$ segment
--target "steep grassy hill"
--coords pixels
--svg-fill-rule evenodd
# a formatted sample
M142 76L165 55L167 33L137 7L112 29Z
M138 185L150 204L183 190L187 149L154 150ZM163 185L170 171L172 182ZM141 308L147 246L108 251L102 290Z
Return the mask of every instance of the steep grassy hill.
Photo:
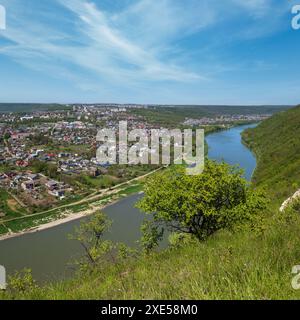
M300 106L287 111L276 114L269 119L261 123L257 128L248 130L244 132L243 137L246 144L253 150L257 157L258 163L253 179L254 185L265 187L274 203L278 204L293 194L296 190L300 188Z

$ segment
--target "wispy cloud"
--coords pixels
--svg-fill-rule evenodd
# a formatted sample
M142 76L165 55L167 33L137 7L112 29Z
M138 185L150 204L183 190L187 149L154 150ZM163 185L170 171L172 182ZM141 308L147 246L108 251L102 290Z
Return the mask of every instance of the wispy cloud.
M243 20L243 16L253 19L253 23L230 32L230 37L251 37L264 35L275 29L274 24L262 23L264 17L272 12L277 22L282 12L281 5L274 6L274 0L184 0L145 0L127 1L123 8L110 13L104 8L102 1L76 0L55 0L55 4L62 12L57 16L45 13L46 4L35 5L30 11L27 4L20 0L1 0L15 13L10 15L9 27L3 35L10 43L0 47L0 54L4 54L27 67L47 73L52 76L63 77L75 83L82 89L98 90L100 86L108 86L112 83L119 83L125 86L138 86L145 87L145 83L175 82L183 83L207 81L212 72L201 71L201 62L196 69L192 67L196 64L186 59L193 50L205 49L201 42L208 32L212 35L211 42L218 43L222 42L217 36L227 21ZM196 35L198 44L186 47L184 42ZM223 66L221 61L217 61L210 69L215 70L217 65L221 65L220 70L231 70L231 66ZM207 70L209 66L203 66L202 70ZM214 54L208 50L207 54Z
M4 35L15 44L2 48L0 52L12 56L20 62L27 64L29 59L38 59L30 62L30 67L39 61L38 65L42 65L40 60L58 59L58 66L61 60L65 60L69 64L74 64L80 67L87 69L101 78L108 77L114 81L130 82L141 81L189 81L203 78L196 73L185 71L180 67L161 60L155 53L147 50L124 35L116 28L111 23L109 18L102 11L98 9L94 3L81 0L69 0L65 1L59 1L61 5L73 12L77 20L76 26L78 30L72 30L74 38L78 41L75 46L70 45L67 40L73 35L60 32L54 28L45 27L36 22L31 22L29 29L25 28L21 29L12 25ZM21 17L18 17L19 22Z

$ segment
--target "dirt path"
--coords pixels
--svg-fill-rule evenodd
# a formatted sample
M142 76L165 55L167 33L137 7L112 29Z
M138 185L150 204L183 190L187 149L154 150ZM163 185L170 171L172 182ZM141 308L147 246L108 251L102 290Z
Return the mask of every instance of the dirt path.
M8 191L7 192L19 205L27 210L28 208L19 198L12 193Z

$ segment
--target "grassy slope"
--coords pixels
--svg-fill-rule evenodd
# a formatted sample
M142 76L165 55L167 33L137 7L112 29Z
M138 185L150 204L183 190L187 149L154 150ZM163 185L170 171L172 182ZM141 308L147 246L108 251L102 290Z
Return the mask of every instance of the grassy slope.
M247 130L243 135L244 140L257 156L258 161L258 165L253 178L253 182L259 186L265 187L270 195L271 199L275 201L276 205L283 202L286 198L292 195L296 190L300 188L300 142L299 138L300 134L300 106L284 112L278 113L271 118L261 123L257 128Z
M34 290L20 296L24 298L37 299L282 299L286 298L295 299L300 298L300 292L291 289L291 268L300 261L299 243L300 219L298 216L294 221L278 223L270 228L263 234L259 235L243 232L233 235L226 232L218 234L204 243L191 244L180 249L170 250L134 261L127 261L117 265L111 266L104 271L97 271L92 275L77 278L62 283L49 285L47 288ZM21 298L18 293L17 298Z
M96 270L94 274L74 279L28 292L22 295L17 294L16 298L46 299L188 299L300 299L300 292L292 289L291 284L292 277L291 272L292 267L300 263L299 239L300 227L300 216L294 213L283 215L274 210L274 215L266 220L262 228L253 232L249 230L245 230L232 234L226 231L221 232L214 236L204 243L193 243L177 249L171 249L146 257L141 257L137 260L122 262L118 265L112 265L103 271ZM290 183L296 183L300 168L291 164L297 161L297 151L300 147L300 141L297 137L297 131L300 126L300 107L284 113L277 115L245 135L247 142L252 146L259 157L259 165L255 175L255 184L265 186L271 190L271 196L283 198L290 193Z

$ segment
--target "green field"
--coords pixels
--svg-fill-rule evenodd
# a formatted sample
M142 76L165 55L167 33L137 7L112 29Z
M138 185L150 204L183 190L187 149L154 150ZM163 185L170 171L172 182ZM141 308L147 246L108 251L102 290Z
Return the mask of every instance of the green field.
M1 218L0 216L0 224L3 219L11 218L20 217L26 214L26 210L19 205L18 204L8 193L5 189L0 189L0 211L4 216Z

